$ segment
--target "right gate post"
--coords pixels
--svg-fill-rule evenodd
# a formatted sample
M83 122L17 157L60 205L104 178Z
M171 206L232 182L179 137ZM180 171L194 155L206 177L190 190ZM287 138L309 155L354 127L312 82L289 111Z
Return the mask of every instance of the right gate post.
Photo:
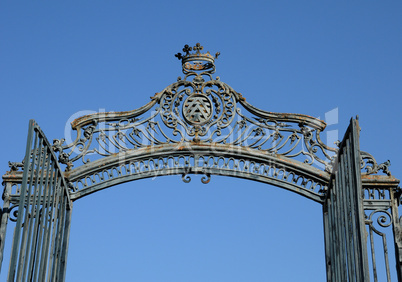
M365 281L369 281L369 271L367 249L363 200L363 194L361 176L361 168L359 142L359 127L357 119L351 119L350 124L340 145L338 153L331 176L329 186L324 203L323 210L327 281L354 281L358 282Z
M391 193L391 198L392 204L391 208L392 213L392 217L393 223L392 221L393 230L394 242L395 254L396 262L396 266L398 281L402 281L402 231L401 220L399 217L398 209L399 203L400 193L398 190L397 192Z

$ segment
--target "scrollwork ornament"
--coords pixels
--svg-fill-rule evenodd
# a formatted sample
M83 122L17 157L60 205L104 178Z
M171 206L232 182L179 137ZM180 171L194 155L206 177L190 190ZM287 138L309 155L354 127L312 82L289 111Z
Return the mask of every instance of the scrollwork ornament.
M191 182L191 178L187 173L183 173L182 176L182 180L184 183L188 183Z
M389 227L392 223L392 216L390 212L386 210L373 210L368 217L366 222L373 230L375 232L379 235L380 235L384 234L378 230L378 229L374 227L374 222L379 226L383 228L385 228ZM372 220L376 216L378 216L376 220Z
M8 210L8 212L10 217L10 221L15 222L17 221L18 215L18 209L15 209L19 207L18 205L15 205L11 207Z
M311 129L303 125L300 127L301 131L301 132L306 140L310 140L312 137L312 133Z
M391 176L391 171L390 173L389 167L391 164L389 159L385 162L378 165L374 157L370 154L366 152L362 151L360 152L361 160L361 169L366 171L365 172L364 174L370 175L371 174L375 174L381 171L388 175L389 176Z
M391 165L390 160L387 160L387 161L379 165L378 166L378 170L382 170L383 172L389 176L391 176L391 172L389 170L389 166Z
M96 125L92 125L88 126L88 127L84 129L84 133L83 133L85 140L88 140L93 134L96 127L94 126ZM84 141L83 139L82 141Z
M67 164L66 171L69 171L73 166L72 162L70 160L70 154L64 152L63 144L65 141L64 137L63 139L54 139L53 142L52 148L55 153L59 153L58 161L63 164Z
M211 175L210 173L206 173L204 172L205 175L201 178L201 182L204 184L208 184L209 183L211 179Z

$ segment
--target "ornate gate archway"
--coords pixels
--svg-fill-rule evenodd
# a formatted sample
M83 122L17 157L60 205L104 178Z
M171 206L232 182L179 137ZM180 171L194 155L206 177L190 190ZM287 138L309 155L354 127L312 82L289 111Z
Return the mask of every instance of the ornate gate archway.
M185 46L182 52L175 55L181 61L184 76L155 95L148 104L134 111L99 113L80 117L72 122L72 129L76 131L76 139L67 145L64 139L56 139L51 146L35 121L31 120L24 163L10 163L10 171L3 176L4 186L3 205L0 229L0 251L2 261L7 223L16 220L8 277L8 281L64 281L66 266L72 202L90 194L121 183L152 177L170 175L181 175L184 182L189 182L192 174L202 174L201 182L208 183L212 175L232 176L267 183L299 194L323 205L327 281L366 281L384 279L377 277L373 233L383 236L373 225L373 214L382 214L379 223L383 227L393 225L398 277L401 281L402 245L398 209L400 195L399 180L393 177L388 170L389 161L380 164L368 153L360 151L358 120L352 119L343 139L335 149L322 143L320 135L327 125L322 121L306 115L267 112L250 105L243 96L218 78L212 78L215 71L215 62L219 54L202 53L203 47L198 43L193 47ZM390 266L386 258L386 280L390 280ZM383 240L385 256L388 242Z

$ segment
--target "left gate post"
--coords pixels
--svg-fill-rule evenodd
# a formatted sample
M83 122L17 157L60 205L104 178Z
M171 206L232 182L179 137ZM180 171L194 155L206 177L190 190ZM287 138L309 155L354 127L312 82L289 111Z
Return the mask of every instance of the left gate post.
M1 273L2 266L4 249L6 233L9 216L10 198L9 198L11 191L12 183L8 182L6 182L3 194L3 207L1 211L0 232L0 271Z

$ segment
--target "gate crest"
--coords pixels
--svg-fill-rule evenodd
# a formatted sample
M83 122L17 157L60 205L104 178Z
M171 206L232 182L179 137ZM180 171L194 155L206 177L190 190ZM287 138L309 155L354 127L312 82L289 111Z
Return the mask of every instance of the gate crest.
M321 141L320 134L325 128L326 124L320 120L309 116L298 114L284 114L262 111L248 104L243 96L217 77L213 79L212 75L215 71L214 58L209 53L203 54L199 51L203 49L198 43L194 48L197 54L190 54L192 48L187 45L183 50L187 55L175 54L182 62L184 78L179 77L177 81L152 97L152 101L140 109L126 112L118 112L100 113L84 116L73 121L72 128L77 131L77 139L72 143L64 146L63 139L54 141L55 149L61 152L60 161L70 166L81 157L84 163L90 160L89 155L97 155L106 156L120 152L155 145L185 142L211 143L239 146L257 150L262 153L275 154L292 158L299 156L304 156L303 162L310 164L317 162L322 164L327 172L331 171L331 162L337 149L328 147ZM98 148L90 147L95 144Z

